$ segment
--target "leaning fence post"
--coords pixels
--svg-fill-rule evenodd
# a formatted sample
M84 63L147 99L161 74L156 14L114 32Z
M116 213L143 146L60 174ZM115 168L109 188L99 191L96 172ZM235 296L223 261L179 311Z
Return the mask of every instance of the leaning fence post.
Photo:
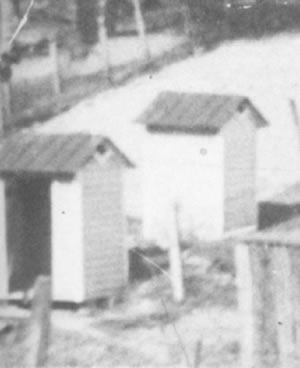
M180 243L179 235L178 212L178 207L176 204L171 212L171 217L169 233L170 240L169 249L170 276L172 284L173 294L174 300L177 302L183 302L185 294L184 289L183 277L182 262L182 257Z
M39 276L36 282L34 290L34 296L32 302L32 310L28 328L28 333L26 339L26 350L24 358L24 366L31 367L39 367L45 365L47 358L47 352L49 344L50 330L50 320L51 298L51 285L50 278L45 276Z

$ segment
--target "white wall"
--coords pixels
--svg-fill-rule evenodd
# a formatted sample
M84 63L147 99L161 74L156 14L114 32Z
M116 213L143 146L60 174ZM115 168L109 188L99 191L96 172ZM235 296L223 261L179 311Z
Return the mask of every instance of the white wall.
M223 188L224 184L223 173L223 141L221 136L208 136L181 134L164 134L155 133L149 134L144 144L144 154L141 172L143 185L143 200L144 232L145 238L163 241L167 246L168 238L167 226L169 215L175 203L179 205L181 229L185 235L192 233L204 238L212 238L221 236L223 228Z
M75 181L54 181L51 186L51 198L52 212L51 216L52 226L52 271L53 293L53 299L59 301L83 302L85 296L84 283L83 240L81 187L80 183Z

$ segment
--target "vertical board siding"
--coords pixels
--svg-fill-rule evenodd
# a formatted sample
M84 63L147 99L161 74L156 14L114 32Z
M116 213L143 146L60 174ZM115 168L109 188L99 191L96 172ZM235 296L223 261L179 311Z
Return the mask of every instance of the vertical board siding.
M223 133L225 142L224 157L224 168L225 186L224 190L225 224L225 230L233 230L257 224L256 223L256 133L256 129L254 121L250 111L246 110L238 115L223 129Z
M101 163L94 160L83 171L81 177L83 188L84 243L85 251L84 263L85 275L86 299L93 299L112 295L125 285L127 281L127 266L124 243L125 235L125 219L123 210L122 195L122 169L120 164L111 160L105 163Z

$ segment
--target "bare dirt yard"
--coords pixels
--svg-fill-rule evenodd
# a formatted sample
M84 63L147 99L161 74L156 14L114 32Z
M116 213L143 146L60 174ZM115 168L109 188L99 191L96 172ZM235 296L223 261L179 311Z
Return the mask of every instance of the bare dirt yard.
M121 300L111 309L99 306L92 309L82 308L76 310L54 309L52 315L52 335L47 367L193 367L194 363L196 346L201 367L220 367L231 368L238 367L239 345L239 323L236 307L232 251L231 247L212 247L211 250L195 248L184 250L186 301L179 306L172 301L169 279L164 275L157 273L146 280L133 282L123 300ZM22 358L21 353L22 340L18 336L7 338L3 346L6 353L6 367L21 367ZM19 323L16 335L22 336L22 323Z

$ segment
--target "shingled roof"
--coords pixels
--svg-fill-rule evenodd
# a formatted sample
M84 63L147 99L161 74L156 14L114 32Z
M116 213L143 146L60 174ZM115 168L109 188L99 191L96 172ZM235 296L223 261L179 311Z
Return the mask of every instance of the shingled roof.
M94 136L87 134L70 134L54 135L30 133L18 133L4 139L0 145L0 174L7 174L38 173L53 175L54 174L74 174L80 169L98 152L100 153L108 147L117 153L128 166L132 166L132 164L114 145L109 139L101 136Z
M269 125L265 119L253 105L248 98L242 96L228 95L222 95L195 93L180 93L167 91L159 94L152 104L142 115L138 120L152 130L165 130L217 133L232 117L237 111L241 110L245 107L249 108L253 111L256 118L256 123L258 127Z

